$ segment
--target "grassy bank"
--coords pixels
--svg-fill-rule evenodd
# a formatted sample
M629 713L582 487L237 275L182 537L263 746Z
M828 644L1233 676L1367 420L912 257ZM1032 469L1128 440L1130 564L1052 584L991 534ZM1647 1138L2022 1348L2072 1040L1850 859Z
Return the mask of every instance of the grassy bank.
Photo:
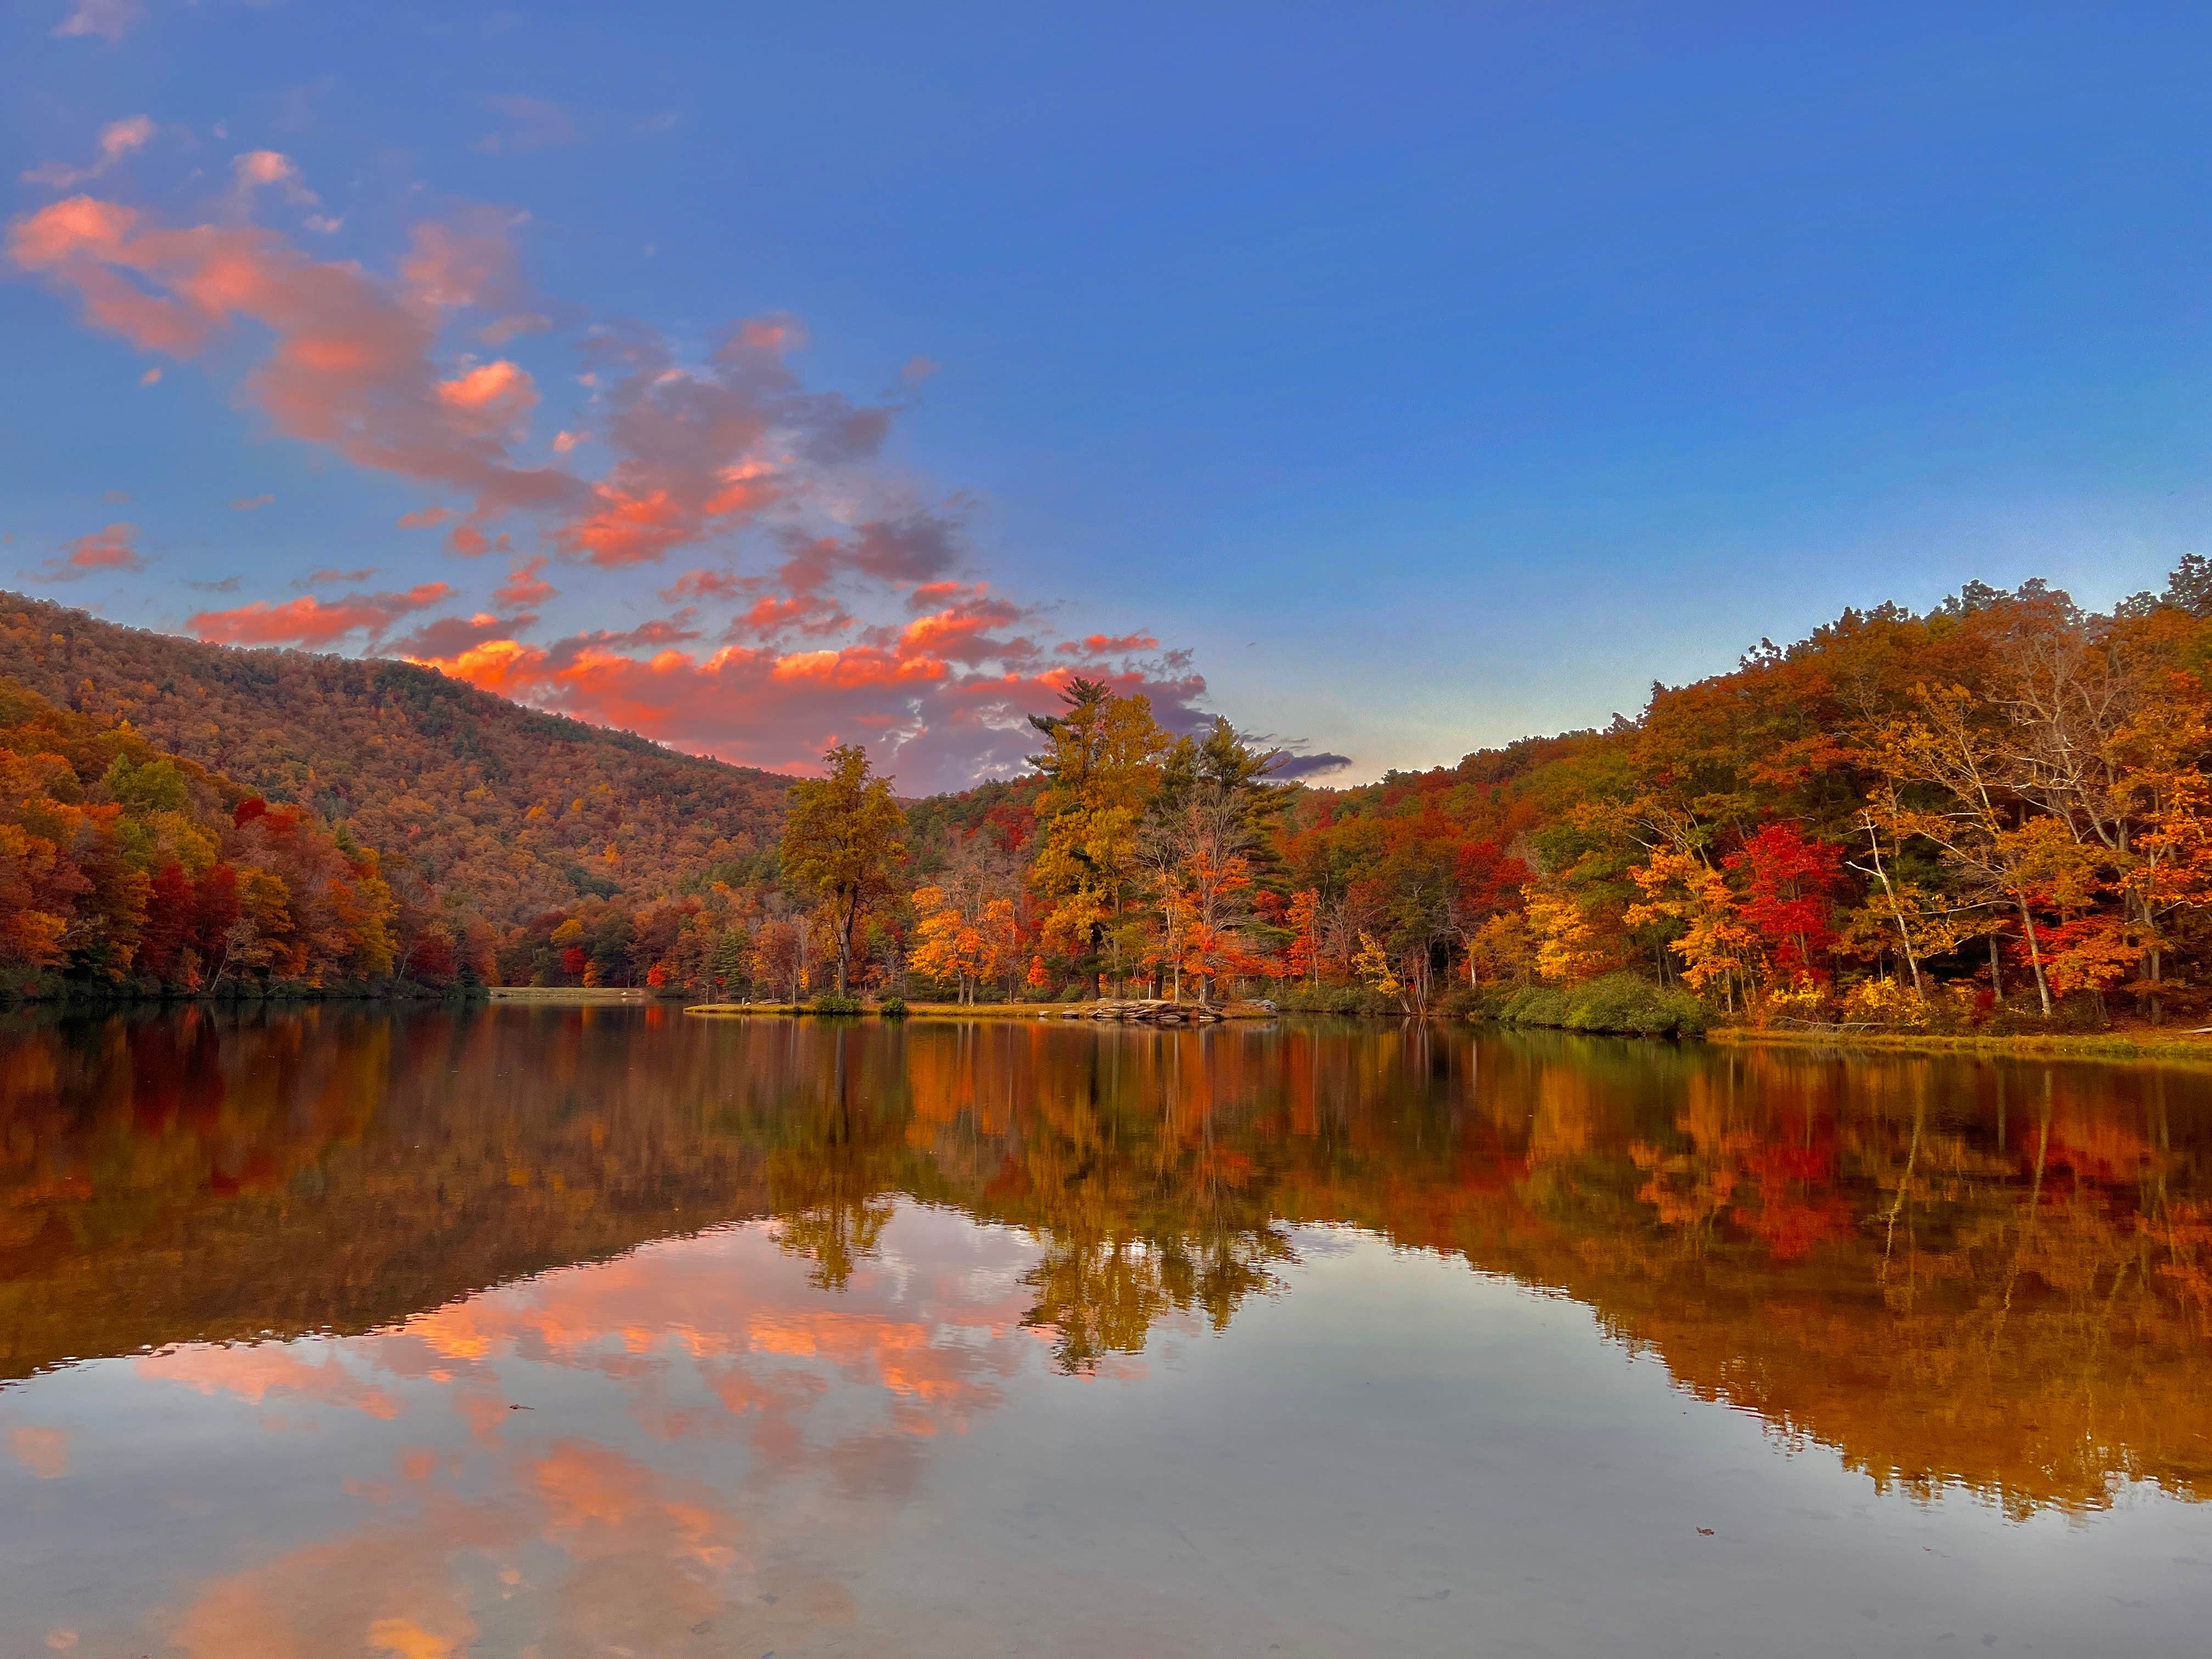
M1962 1053L2108 1059L2181 1060L2212 1063L2212 1036L2145 1029L2097 1033L1998 1033L1951 1035L1902 1031L1832 1032L1720 1027L1705 1033L1711 1042L1738 1045L1837 1048L1931 1053Z

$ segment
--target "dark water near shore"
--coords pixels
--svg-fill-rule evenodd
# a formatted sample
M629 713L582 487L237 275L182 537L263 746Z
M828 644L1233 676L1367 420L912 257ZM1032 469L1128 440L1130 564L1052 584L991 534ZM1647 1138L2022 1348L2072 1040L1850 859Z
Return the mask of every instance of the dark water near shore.
M1314 1024L1179 1032L1002 1023L689 1022L660 1008L174 1014L0 1028L0 1654L295 1656L985 1654L2201 1654L2212 1616L2212 1075L2154 1067L1730 1049Z

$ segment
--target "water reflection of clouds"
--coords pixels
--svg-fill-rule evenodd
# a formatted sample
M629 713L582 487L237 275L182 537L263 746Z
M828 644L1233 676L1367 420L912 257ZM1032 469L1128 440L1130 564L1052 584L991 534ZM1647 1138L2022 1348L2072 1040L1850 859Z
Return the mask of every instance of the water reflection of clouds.
M8 1450L24 1468L40 1480L53 1480L66 1477L69 1467L69 1431L44 1425L28 1425L10 1429L7 1436Z
M132 1361L137 1384L243 1405L263 1428L369 1420L365 1431L330 1437L331 1534L216 1576L144 1616L143 1631L195 1659L295 1659L340 1650L442 1659L482 1644L547 1659L580 1653L723 1651L740 1630L767 1643L854 1617L851 1595L819 1562L841 1559L923 1488L934 1441L1001 1406L1018 1378L1048 1369L1048 1342L1020 1322L1029 1304L1020 1279L1037 1249L1015 1233L907 1206L839 1294L825 1297L763 1225L740 1226L649 1245L611 1261L558 1270L427 1312L368 1336L252 1346L187 1345ZM9 1449L33 1472L67 1468L60 1431L13 1431Z

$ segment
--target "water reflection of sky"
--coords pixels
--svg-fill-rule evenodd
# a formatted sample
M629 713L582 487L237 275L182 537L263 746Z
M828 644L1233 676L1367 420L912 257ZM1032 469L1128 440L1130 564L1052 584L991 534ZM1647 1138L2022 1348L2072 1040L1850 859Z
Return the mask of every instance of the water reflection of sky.
M2211 1613L2212 1085L2159 1069L1838 1056L1313 1024L1166 1035L1062 1026L701 1022L567 1013L225 1015L197 1009L163 1019L26 1022L0 1037L0 1652L185 1656L972 1653L1834 1653L2191 1651Z
M50 1372L8 1392L0 1602L17 1646L247 1659L330 1655L857 1653L1832 1652L2091 1651L2122 1627L2130 1652L2191 1652L2212 1600L2212 1512L2142 1489L2089 1526L2053 1513L2022 1524L1966 1494L1917 1504L1881 1495L1823 1446L1786 1447L1759 1418L1686 1395L1656 1358L1630 1355L1580 1305L1340 1228L1297 1230L1282 1293L1248 1303L1224 1335L1183 1321L1142 1354L1071 1376L1023 1318L1037 1249L1019 1232L903 1203L841 1291L821 1289L769 1223L726 1228L484 1291L368 1335L243 1346L192 1345Z

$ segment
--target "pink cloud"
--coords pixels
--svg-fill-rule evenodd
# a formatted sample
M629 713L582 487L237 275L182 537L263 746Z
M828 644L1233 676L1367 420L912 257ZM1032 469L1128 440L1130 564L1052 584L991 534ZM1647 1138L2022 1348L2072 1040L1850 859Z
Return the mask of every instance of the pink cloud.
M486 430L504 431L517 440L526 431L529 416L539 399L532 377L514 362L503 359L471 368L454 378L439 382L436 390L440 401L465 422Z
M232 510L243 513L253 512L274 502L274 495L265 493L258 495L234 499L231 503Z
M510 312L522 291L507 224L482 214L416 227L395 278L383 279L356 264L316 259L275 231L242 222L167 228L125 204L81 194L15 221L7 239L14 263L76 296L91 325L173 357L194 357L246 322L268 330L270 343L244 389L283 435L328 447L356 465L465 492L472 502L449 543L462 554L499 550L494 522L514 511L550 514L553 545L574 557L610 568L658 561L674 550L742 527L791 494L810 472L872 456L887 429L890 411L803 388L783 359L804 337L795 319L756 318L734 326L703 363L678 363L660 338L638 327L597 327L584 342L602 416L594 429L614 459L604 477L586 480L561 465L526 465L512 453L540 395L530 374L507 359L450 371L438 362L439 339L447 313L486 305ZM926 516L866 526L848 541L792 555L802 565L841 565L863 578L916 562L933 572L945 559L926 550L932 527ZM276 151L254 151L236 161L242 185L296 186L296 168Z
M146 17L145 8L136 0L76 0L65 19L51 32L57 38L97 37L112 43L119 40Z
M242 204L256 191L265 187L277 189L285 200L296 205L318 205L319 198L307 188L297 164L279 151L262 149L244 153L233 159L234 187ZM337 222L329 222L331 229L337 228Z
M500 263L477 233L422 227L399 286L381 283L356 266L312 260L276 234L251 225L204 225L178 231L153 225L133 208L81 196L59 202L11 225L8 248L15 263L76 294L91 324L148 349L190 357L244 319L269 329L273 346L246 381L246 393L283 434L328 446L356 464L469 492L478 520L517 508L551 508L586 501L589 491L566 472L515 465L501 428L526 399L522 379L462 379L456 396L434 359L440 308L488 289L500 280Z
M750 637L765 640L793 630L810 637L824 638L849 630L856 621L837 601L816 593L802 593L786 598L763 594L747 610L732 619L726 635L732 641Z
M421 617L453 597L446 586L258 602L193 615L192 631L225 642L383 648L404 623L411 630L397 647L471 682L582 718L628 726L681 748L774 767L810 764L827 732L866 732L915 788L1015 770L1033 743L1024 716L1053 707L1066 671L1109 655L1116 666L1085 670L1153 696L1170 726L1194 725L1205 681L1149 635L1094 635L1045 647L1025 631L1036 612L962 575L968 558L957 505L890 507L903 495L853 476L880 447L892 410L807 389L791 367L805 331L790 316L759 316L735 324L703 357L679 356L658 333L634 325L589 325L580 336L593 471L572 466L566 442L542 465L522 451L545 390L518 361L454 356L449 340L482 341L507 319L538 315L518 269L512 216L476 212L417 227L392 272L316 258L280 233L241 221L173 227L122 203L79 194L14 220L5 242L14 263L76 300L91 326L170 356L255 351L241 393L276 432L421 486L434 501L398 518L402 528L442 528L453 554L512 554L534 523L548 554L617 570L689 555L686 568L659 591L674 616L539 645L519 638L555 593L544 555L514 558L487 611L432 621ZM252 188L282 187L297 171L275 152L252 152L240 163ZM720 562L746 531L771 555L756 574Z
M343 570L331 568L317 568L295 581L294 586L303 589L310 589L321 586L353 585L367 581L377 574L376 568L371 567L349 570Z
M979 592L942 609L919 616L899 630L897 636L902 650L927 653L972 665L994 660L1012 664L1026 664L1036 658L1038 648L1028 637L1005 637L990 631L1020 621L1029 613L1003 597L981 595Z
M738 577L734 573L696 568L682 574L670 587L660 590L659 596L664 602L673 603L687 599L704 600L735 599L751 591L747 580Z
M64 190L101 176L149 143L156 129L150 117L142 114L113 121L102 128L97 138L97 157L85 167L72 167L62 163L47 163L21 173L22 181Z
M136 526L120 521L64 544L64 556L47 562L38 573L51 581L72 580L106 572L133 573L144 569L144 562L135 548Z
M507 581L494 592L494 598L504 605L519 608L540 605L556 595L556 588L538 574L547 562L541 555L510 569Z
M678 548L738 528L787 496L794 478L808 465L832 466L873 454L888 427L888 410L855 407L840 395L805 392L782 359L801 337L795 320L753 319L732 328L702 366L679 366L657 337L636 329L601 328L586 341L593 381L601 390L606 416L599 435L617 457L584 512L558 527L554 539L562 550L606 568L657 561Z
M909 790L956 786L1015 770L1035 742L1025 716L1054 708L1067 674L1061 669L962 660L935 646L963 651L974 636L924 632L922 636L791 652L734 644L705 654L671 647L640 658L617 647L618 635L577 635L543 647L511 639L489 640L431 665L485 689L586 720L629 729L679 749L747 764L802 771L813 764L827 732L876 732L878 762ZM1148 695L1165 723L1185 731L1200 724L1205 684L1178 653L1100 676L1118 691Z
M282 603L255 601L231 610L196 612L186 624L200 640L239 646L295 645L311 648L328 646L352 633L364 633L372 641L381 638L404 617L441 604L453 596L452 587L442 582L429 582L403 592L353 593L327 603L309 595Z
M1157 638L1148 635L1133 633L1121 635L1091 634L1079 641L1062 641L1054 647L1059 654L1091 657L1140 653L1157 650L1160 645Z

